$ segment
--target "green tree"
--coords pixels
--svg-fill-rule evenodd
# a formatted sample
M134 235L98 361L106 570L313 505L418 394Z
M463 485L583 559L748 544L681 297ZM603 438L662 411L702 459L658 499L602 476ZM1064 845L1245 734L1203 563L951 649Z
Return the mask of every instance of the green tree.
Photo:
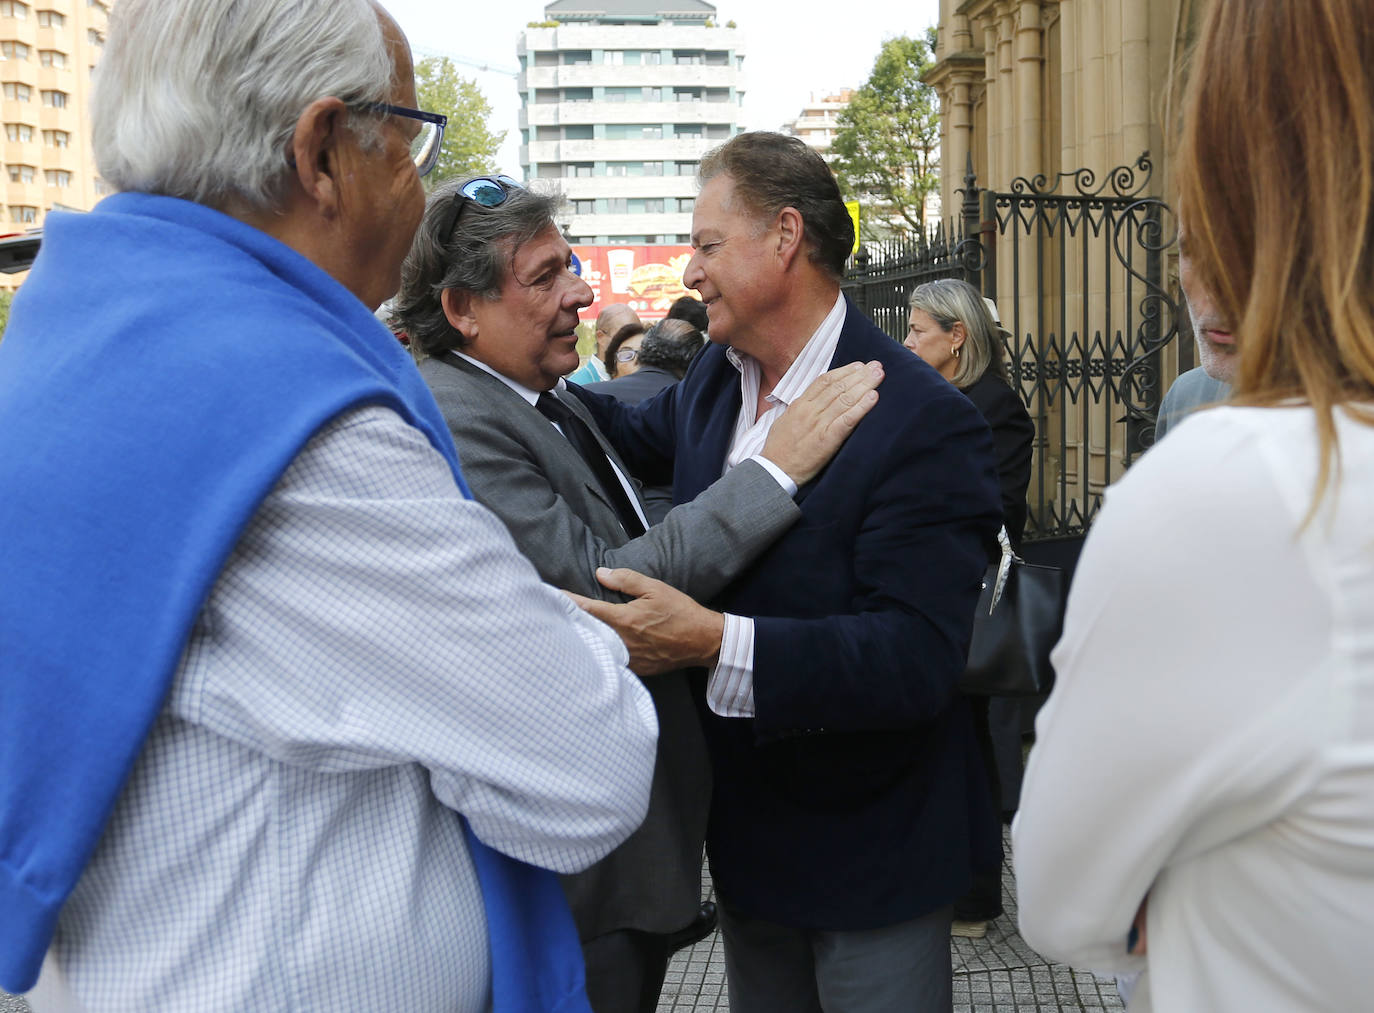
M3 332L7 326L10 309L14 294L13 290L5 289L0 289L0 341L3 341Z
M505 137L506 131L494 133L487 129L492 107L475 82L460 75L452 61L446 57L428 57L419 61L415 68L416 88L420 107L447 115L448 121L439 162L425 181L430 187L448 178L496 172L495 156Z
M921 40L902 35L884 42L868 80L855 92L848 107L838 116L838 130L831 149L840 186L847 195L864 203L860 233L864 239L876 239L896 229L925 230L925 199L939 188L939 101L935 90L920 80L931 64L935 38L933 28Z

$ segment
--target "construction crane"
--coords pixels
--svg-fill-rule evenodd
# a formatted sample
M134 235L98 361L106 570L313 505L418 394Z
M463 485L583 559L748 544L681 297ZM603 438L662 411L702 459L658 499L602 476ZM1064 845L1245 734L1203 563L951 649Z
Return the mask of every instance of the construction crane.
M514 78L518 77L520 69L473 59L455 52L424 46L416 45L411 47L416 55L422 58L427 57L447 58L454 63L483 72L498 74Z

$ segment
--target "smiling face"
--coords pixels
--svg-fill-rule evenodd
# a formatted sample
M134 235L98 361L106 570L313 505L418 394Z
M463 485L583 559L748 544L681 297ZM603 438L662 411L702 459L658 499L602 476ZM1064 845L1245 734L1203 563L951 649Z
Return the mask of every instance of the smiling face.
M580 360L576 350L578 311L592 303L593 294L589 286L570 270L571 249L553 224L517 249L496 300L467 294L464 305L450 312L450 319L468 340L462 351L525 387L541 392L553 388L559 378L577 368Z
M735 182L725 173L711 178L702 188L694 204L692 242L694 252L683 274L683 285L697 291L708 310L710 340L740 347L785 295L786 284L773 253L776 245L774 229L750 213L735 196Z

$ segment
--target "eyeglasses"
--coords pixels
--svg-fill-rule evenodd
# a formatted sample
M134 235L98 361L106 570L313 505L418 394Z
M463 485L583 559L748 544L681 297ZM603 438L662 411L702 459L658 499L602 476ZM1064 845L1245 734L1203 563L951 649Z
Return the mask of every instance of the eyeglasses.
M435 168L440 156L447 119L445 115L377 102L358 103L351 107L361 111L406 117L420 121L422 127L410 143L410 155L420 177L424 177Z
M442 230L446 243L452 239L452 234L464 209L470 202L489 209L497 207L505 203L512 188L524 190L524 184L506 175L498 175L494 177L477 177L468 181L455 193L452 204L453 210L452 218Z
M615 357L617 362L624 363L637 359L639 349L622 347L617 352Z

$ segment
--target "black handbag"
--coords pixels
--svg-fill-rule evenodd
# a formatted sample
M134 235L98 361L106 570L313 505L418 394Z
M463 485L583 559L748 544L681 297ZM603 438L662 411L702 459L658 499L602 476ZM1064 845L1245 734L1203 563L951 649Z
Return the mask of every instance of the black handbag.
M984 696L1038 696L1049 692L1053 684L1053 670L1048 656L1061 635L1067 592L1064 572L1059 568L1027 563L1013 552L1005 527L998 533L1002 554L1000 562L988 566L975 615L972 639L966 668L958 684L961 693Z

